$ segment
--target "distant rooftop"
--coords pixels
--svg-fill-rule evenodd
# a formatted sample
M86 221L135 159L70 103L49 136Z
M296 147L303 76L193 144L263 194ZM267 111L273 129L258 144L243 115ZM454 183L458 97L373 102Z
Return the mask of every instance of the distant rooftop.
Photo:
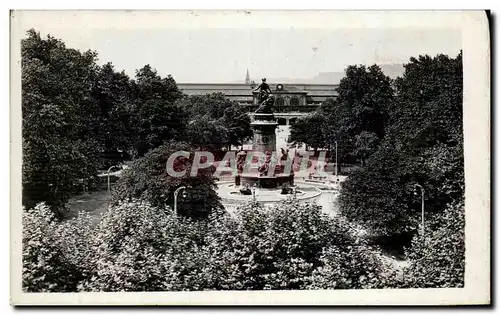
M276 78L267 78L267 83L270 84L279 84L277 83L286 84L304 85L311 84L330 85L334 85L339 84L341 79L346 75L343 71L341 72L322 72L318 73L315 77L306 79ZM403 75L404 71L404 67L403 64L378 64L384 73L386 75L393 79ZM238 80L230 83L245 83L245 80ZM259 80L253 79L258 85L261 82L259 77Z

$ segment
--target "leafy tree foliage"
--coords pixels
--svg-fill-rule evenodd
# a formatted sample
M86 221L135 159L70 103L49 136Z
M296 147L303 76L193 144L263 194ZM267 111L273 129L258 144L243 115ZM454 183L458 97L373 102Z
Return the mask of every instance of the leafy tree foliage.
M373 132L362 131L359 135L356 136L355 149L355 154L361 161L363 166L365 166L366 159L367 159L377 150L379 139L377 135Z
M214 228L210 230L207 243L212 264L208 274L215 282L212 286L218 289L250 289L254 290L273 289L342 288L342 287L361 288L370 287L369 281L365 281L361 276L371 268L374 277L381 276L382 263L378 258L372 257L371 253L357 246L356 239L348 223L334 219L321 212L321 208L313 204L301 204L293 200L289 200L280 205L269 208L263 207L257 203L250 203L238 209L235 219L228 217L213 224ZM338 253L334 261L329 260L332 252ZM329 267L337 265L335 269Z
M337 90L338 94L337 102L338 106L336 113L347 136L354 136L359 134L363 131L371 132L375 133L378 137L383 137L388 116L388 108L393 98L394 91L393 91L390 78L385 75L379 66L375 65L368 67L362 65L358 66L349 66L346 70L346 76L341 80Z
M358 66L350 66L345 70L346 76L341 80L337 90L338 96L334 104L329 109L327 113L327 123L324 128L327 134L327 147L333 148L336 140L338 143L340 160L350 160L357 157L363 162L366 158L366 143L356 141L360 138L366 140L366 134L373 134L380 138L384 137L385 133L385 128L388 122L388 109L393 99L394 91L391 85L391 80L382 71L379 66L375 65L368 67L362 65ZM377 143L372 140L372 144ZM360 152L364 153L360 157Z
M463 194L464 177L462 127L462 58L460 53L456 58L439 55L433 58L426 56L411 59L409 64L405 65L405 72L402 78L396 80L397 96L389 111L391 122L379 149L367 160L366 167L353 173L344 184L341 195L341 211L349 218L363 224L374 232L388 235L414 229L419 216L421 204L419 196L414 195L415 184L421 184L425 190L425 207L427 213L440 212L449 203L459 199Z
M109 167L103 163L102 158L110 154L123 152L141 156L167 141L185 139L189 113L174 104L182 95L171 76L162 78L148 65L137 71L134 82L123 72L116 72L111 62L101 66L97 66L97 54L92 51L81 52L67 47L62 41L50 36L45 39L31 29L22 43L23 187L23 204L29 208L40 202L45 202L55 211L61 211L69 198L90 180L96 179L97 169Z
M92 96L96 101L100 109L99 115L97 117L102 129L98 135L100 142L104 144L105 152L130 151L134 144L134 138L137 133L137 127L133 124L134 120L133 114L131 111L134 99L134 90L129 77L123 72L116 72L112 63L107 63L98 69L95 80L93 84Z
M347 223L324 214L318 206L311 204L301 204L293 200L286 201L283 205L267 208L255 203L243 205L234 214L211 217L209 221L196 221L173 215L171 208L157 208L146 202L134 200L113 205L102 217L97 227L90 229L90 220L86 227L82 226L84 219L76 219L70 222L61 224L49 219L50 211L41 212L37 209L27 212L32 219L28 226L37 228L24 230L23 242L27 251L24 272L24 289L31 291L149 291L289 289L350 288L370 288L379 287L392 279L382 261L363 245L358 243L358 239ZM47 240L58 229L56 223L66 227L62 230L77 232L72 235L65 233L57 234L59 242L53 239ZM47 254L56 255L56 259L44 260ZM37 263L42 260L48 264Z
M191 142L194 145L207 148L219 149L233 145L237 146L241 145L252 136L252 132L250 126L250 118L246 110L235 101L231 101L221 93L213 93L204 95L195 95L189 96L179 101L179 105L187 110L190 114L191 120L188 127L189 128L187 141Z
M431 288L464 287L465 259L465 212L463 200L450 205L440 214L427 221L425 236L420 235L413 239L411 246L407 251L407 256L411 263L403 272L404 277L400 278L401 286L413 288Z
M211 150L219 150L222 148L226 147L229 142L229 134L228 129L216 121L207 116L197 116L188 124L188 131L187 136L190 140L191 144L198 148L201 148Z
M290 123L290 140L292 143L300 146L309 142L309 140L307 136L308 134L308 130L309 126L308 121L309 120L307 116L303 116L298 118Z
M325 147L326 139L326 134L324 129L326 122L326 118L323 112L318 111L305 116L301 117L295 120L291 125L290 131L291 139L292 143L300 145L306 144L316 149Z
M390 78L383 73L379 66L375 65L368 67L362 65L358 66L350 66L345 70L346 76L341 80L337 89L338 95L336 100L328 100L315 112L306 118L298 119L291 127L291 138L297 143L305 143L314 147L328 148L332 151L337 141L338 152L339 161L351 162L358 158L364 163L368 154L373 152L378 141L374 141L374 137L367 134L374 135L378 138L384 137L389 118L388 112L394 97L394 92Z
M113 195L114 204L117 204L124 200L130 200L139 199L147 201L156 207L163 208L168 205L173 207L174 199L174 191L181 186L188 186L186 199L179 195L178 202L178 214L193 218L206 218L212 213L222 208L216 190L217 186L212 175L214 171L212 167L199 169L195 176L191 176L194 154L194 148L184 143L171 142L150 151L143 157L133 161L123 173L116 185ZM170 156L180 151L189 152L189 157L178 157L173 164L173 170L177 172L185 171L182 176L176 177L169 173L167 163Z
M100 110L98 105L92 97L92 87L97 75L96 53L91 51L82 53L76 50L66 48L63 42L50 36L43 40L33 29L21 43L22 57L22 106L23 126L22 130L23 142L23 204L30 208L39 202L44 201L54 209L60 210L71 195L81 179L86 179L96 176L99 163L99 156L104 144L98 140L102 129L98 118Z
M136 80L137 98L143 102L152 99L162 100L169 103L173 103L177 100L182 97L182 93L179 90L174 79L170 75L164 78L157 74L157 70L152 68L149 64L136 71Z
M219 123L227 129L229 139L227 144L237 146L244 145L242 144L252 137L253 132L250 126L250 118L246 110L240 106L237 102L233 102L231 105L225 108L223 116L219 119Z
M188 288L194 288L197 283L205 281L196 273L203 259L198 254L197 245L204 229L202 223L195 223L181 217L174 217L170 211L160 211L146 203L135 201L128 203L120 203L104 214L88 243L93 250L89 260L89 275L80 283L79 290L86 291L157 291L184 290Z
M419 220L420 198L414 194L414 182L407 178L406 170L412 167L395 148L389 145L383 144L381 148L370 158L364 168L353 171L342 185L341 193L339 197L339 204L341 212L349 219L370 229L373 234L388 235L406 233L416 228Z
M163 143L175 140L179 141L183 139L189 119L189 114L182 108L174 103L183 96L177 87L175 80L170 76L163 78L149 65L147 65L136 71L136 80L132 82L132 86L135 93L135 100L133 109L134 121L137 127L137 136L135 144L136 152L138 156L144 156L150 149L154 149L162 145Z

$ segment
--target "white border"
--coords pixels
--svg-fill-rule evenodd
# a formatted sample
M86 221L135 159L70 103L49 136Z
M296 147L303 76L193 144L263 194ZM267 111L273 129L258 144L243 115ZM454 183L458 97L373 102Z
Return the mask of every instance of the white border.
M489 234L490 197L489 156L490 124L489 101L489 36L487 22L483 12L315 12L270 12L260 11L249 14L242 12L208 12L196 11L194 15L187 11L181 13L145 11L120 15L109 12L79 12L69 18L63 16L69 12L43 13L46 23L53 23L55 27L70 27L75 19L84 19L89 27L115 27L124 28L149 27L268 27L349 28L412 27L462 28L464 53L464 116L466 183L466 272L464 289L425 289L308 291L200 292L126 293L27 294L20 291L21 270L20 257L20 160L20 86L19 41L23 18L15 19L12 24L11 59L11 133L11 199L11 294L12 302L19 305L38 304L82 304L133 305L198 304L211 305L226 304L291 305L314 304L345 305L398 305L471 304L484 303L489 300Z

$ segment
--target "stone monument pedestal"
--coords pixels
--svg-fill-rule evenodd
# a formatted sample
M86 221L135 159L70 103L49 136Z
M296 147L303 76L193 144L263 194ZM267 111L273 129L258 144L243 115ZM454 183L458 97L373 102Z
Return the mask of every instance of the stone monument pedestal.
M255 113L254 120L251 124L251 128L253 129L253 146L252 150L255 152L259 152L263 154L267 151L276 153L276 129L278 125L275 118L273 114Z
M253 164L257 162L257 158L261 164L265 160L266 151L274 155L274 158L278 159L278 154L276 150L276 129L278 125L274 116L272 113L255 113L254 120L251 124L251 127L253 131L253 144L252 151L253 160L252 166L248 172L240 175L241 181L237 181L244 186L256 187L270 189L276 189L281 187L284 185L293 185L293 174L286 174L274 172L268 171L269 174L265 173L260 173L258 170L258 165ZM268 167L277 167L271 163L270 163Z

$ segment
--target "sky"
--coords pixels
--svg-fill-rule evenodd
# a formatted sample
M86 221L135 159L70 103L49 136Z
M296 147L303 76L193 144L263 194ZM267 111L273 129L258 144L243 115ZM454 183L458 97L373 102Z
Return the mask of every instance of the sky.
M460 31L449 28L339 28L335 29L323 28L286 27L266 28L261 27L217 28L182 28L178 27L150 28L114 28L86 27L79 31L77 25L71 25L70 29L63 27L50 27L50 23L42 23L34 21L33 25L25 23L24 28L33 27L44 35L49 34L63 40L69 47L84 50L91 49L98 52L99 63L113 62L117 70L123 70L131 76L145 64L149 64L163 76L171 74L178 83L197 82L209 83L243 81L248 68L251 78L257 81L262 77L273 78L312 78L320 72L338 72L353 64L397 64L406 63L410 57L422 54L436 55L442 53L455 57L462 47Z

